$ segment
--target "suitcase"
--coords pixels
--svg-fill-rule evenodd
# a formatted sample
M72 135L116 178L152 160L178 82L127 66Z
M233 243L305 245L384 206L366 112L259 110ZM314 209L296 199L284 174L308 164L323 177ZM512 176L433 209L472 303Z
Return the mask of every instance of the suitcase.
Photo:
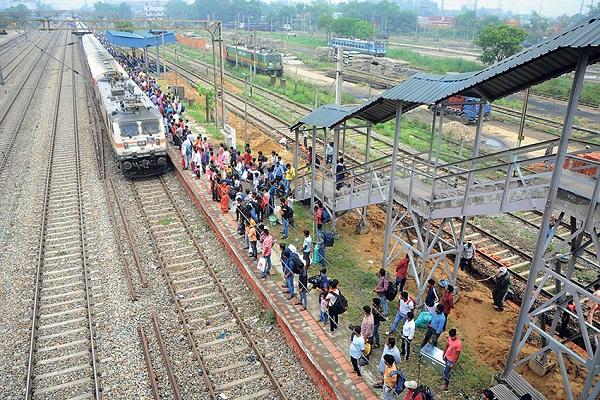
M420 350L420 360L424 360L426 364L432 365L434 369L442 373L445 368L445 363L443 359L443 351L437 347L433 346L432 344L428 343Z

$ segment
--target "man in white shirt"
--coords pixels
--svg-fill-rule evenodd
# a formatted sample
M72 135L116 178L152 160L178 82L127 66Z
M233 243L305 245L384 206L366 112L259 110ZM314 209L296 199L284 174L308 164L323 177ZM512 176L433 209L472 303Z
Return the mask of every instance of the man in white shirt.
M353 333L349 347L349 353L352 365L354 370L358 376L362 376L359 366L359 360L362 356L365 348L365 341L361 333L361 327L356 325L353 329Z
M406 319L409 312L413 311L415 306L414 302L406 291L403 291L400 296L400 299L397 312L388 335L392 334L397 330L400 323Z
M461 269L469 273L473 271L473 262L475 258L476 254L476 249L474 244L470 240L463 246L461 257Z
M414 337L415 332L415 328L414 313L411 311L407 313L407 318L403 326L402 335L402 348L401 355L405 360L409 360L410 350L410 345Z
M304 236L303 246L302 247L303 256L307 269L310 265L310 254L312 246L312 238L310 234L310 231L305 229L303 232Z
M332 164L333 160L334 151L333 142L329 142L331 143L327 143L325 151L326 155L326 164Z

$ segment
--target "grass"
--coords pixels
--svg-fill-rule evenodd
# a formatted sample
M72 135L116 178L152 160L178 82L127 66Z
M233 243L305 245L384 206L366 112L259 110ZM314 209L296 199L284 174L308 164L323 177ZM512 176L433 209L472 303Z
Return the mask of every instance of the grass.
M356 324L362 320L362 306L369 304L374 296L371 290L376 286L375 272L366 272L363 261L354 250L353 236L337 238L334 247L326 249L328 276L332 279L338 279L340 283L340 289L349 302L349 309L344 315L344 321ZM468 343L463 342L463 351L457 367L453 371L451 391L454 396L449 398L459 398L457 394L459 390L469 395L474 395L489 385L493 372L490 368L481 366L475 355L469 351ZM412 344L412 355L410 360L403 362L401 368L412 379L416 379L419 375L419 382L430 386L435 394L441 385L442 374L425 363L419 364L418 349L424 335L424 330L418 329ZM307 208L296 202L294 206L294 215L295 227L291 230L287 243L294 243L297 248L302 241L301 230L312 225L312 218ZM380 335L383 342L394 316L380 326ZM312 291L309 295L309 302L317 301L316 294ZM376 366L379 360L372 356L370 362ZM445 336L441 337L438 346L443 347ZM346 326L340 326L342 336L346 330Z
M568 76L561 76L532 87L533 93L552 96L567 99L571 93L572 77ZM587 80L584 84L583 87L580 100L598 106L600 105L600 83Z
M400 59L409 62L412 66L428 70L435 73L444 74L451 72L464 72L477 71L483 69L484 65L482 63L454 57L440 57L421 54L413 50L401 48L389 48L386 55L391 58Z

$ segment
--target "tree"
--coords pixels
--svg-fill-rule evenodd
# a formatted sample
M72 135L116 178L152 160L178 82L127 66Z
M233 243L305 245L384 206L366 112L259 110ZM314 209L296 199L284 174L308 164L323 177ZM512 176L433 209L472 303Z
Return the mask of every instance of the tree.
M4 12L5 15L11 18L18 19L24 19L30 16L31 12L26 6L22 4L17 4L19 5L15 6L5 9Z
M488 25L481 31L475 41L475 44L479 46L483 50L481 58L482 62L490 64L500 61L505 58L520 51L523 48L522 43L527 37L527 32L521 28L517 28L506 25Z
M129 21L118 21L116 22L115 23L115 29L119 31L128 32L132 32L136 29L133 23Z
M323 14L318 17L317 23L317 27L322 31L326 33L330 33L332 29L334 21L335 21L333 17L329 14Z
M350 17L344 16L339 18L334 21L332 27L332 31L339 35L346 37L353 37L363 39L367 39L373 35L373 28L371 24L367 21L361 19Z
M124 2L121 2L118 6L117 11L117 15L118 15L120 19L132 19L133 15L132 9L131 8L129 4Z
M189 17L190 9L191 8L185 1L181 0L169 0L165 6L166 13L166 17L172 19L180 18L183 19Z

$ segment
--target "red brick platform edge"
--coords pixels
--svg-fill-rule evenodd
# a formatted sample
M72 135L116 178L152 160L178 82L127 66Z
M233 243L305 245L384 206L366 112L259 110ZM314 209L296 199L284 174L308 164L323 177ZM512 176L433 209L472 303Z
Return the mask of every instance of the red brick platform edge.
M309 378L317 388L322 396L326 399L343 399L337 392L333 384L329 381L329 377L325 373L310 355L309 351L290 328L286 319L277 305L272 303L270 297L265 293L263 288L259 285L254 276L250 274L239 255L235 252L225 235L218 227L212 219L200 200L188 184L187 180L182 174L179 168L175 167L174 169L179 180L191 199L202 214L220 242L248 283L266 308L270 309L274 313L277 323L285 335L292 350L300 360Z

